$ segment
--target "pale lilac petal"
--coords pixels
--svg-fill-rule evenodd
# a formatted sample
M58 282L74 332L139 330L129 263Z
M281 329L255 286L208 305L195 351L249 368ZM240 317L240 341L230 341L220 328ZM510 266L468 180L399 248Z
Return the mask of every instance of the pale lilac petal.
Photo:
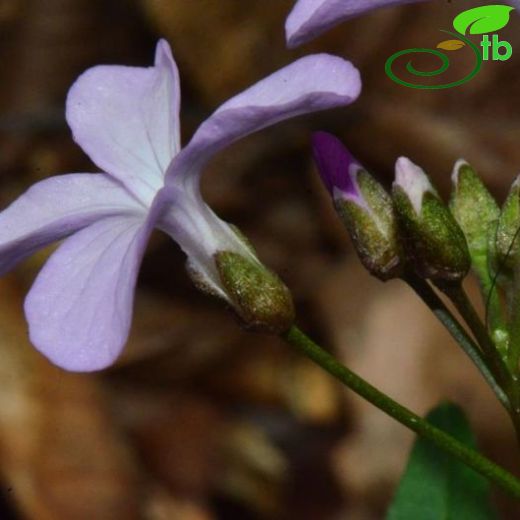
M298 0L286 20L285 28L287 45L291 48L299 46L345 20L361 15L377 8L417 2L425 0Z
M154 67L97 66L87 70L78 78L69 91L66 109L67 119L75 140L101 169L118 179L144 203L149 204L163 183L163 176L171 160L179 149L179 110L180 92L178 72L167 41L161 40L157 47Z
M39 274L26 298L25 311L29 326L30 339L36 348L58 366L73 371L91 371L103 369L113 363L125 345L130 329L133 305L133 297L139 268L146 243L157 217L157 212L153 210L147 220L135 217L109 217L97 222L68 238L49 259Z
M0 274L5 273L18 262L40 248L104 217L119 214L138 215L144 212L144 207L133 197L129 194L119 182L103 174L78 173L52 177L37 183L30 188L3 211L0 214Z
M427 192L437 194L424 170L414 163L409 159L405 157L401 157L396 161L395 170L395 179L393 185L398 186L406 193L416 213L419 215L421 212L423 196Z
M283 120L303 114L349 104L357 98L361 89L361 82L358 70L349 62L341 58L325 54L317 54L304 57L274 73L221 105L198 129L189 143L172 162L167 175L167 182L174 182L192 174L198 173L207 160L220 150L236 140L242 137Z

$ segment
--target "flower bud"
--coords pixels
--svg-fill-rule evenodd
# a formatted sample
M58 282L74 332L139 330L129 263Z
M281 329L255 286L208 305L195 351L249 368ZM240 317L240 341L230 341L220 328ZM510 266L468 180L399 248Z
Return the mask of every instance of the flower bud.
M423 170L404 157L400 157L396 164L396 175L393 187L393 196L404 244L409 261L419 276L436 280L458 281L465 277L470 267L470 258L466 241L463 232L448 209L440 199Z
M495 237L490 237L495 243L495 250L494 267L499 270L505 269L510 272L513 271L520 249L520 238L518 237L520 226L520 175L514 182L511 187L508 195L500 213Z
M489 246L489 235L491 226L498 220L500 212L499 208L494 199L471 166L463 160L458 160L454 167L452 178L454 188L450 202L450 209L456 220L462 229L466 238L469 250L473 263L482 266L486 266Z
M313 135L313 150L315 161L322 179L333 199L336 210L351 237L358 255L365 268L373 275L382 280L386 280L399 276L401 268L399 252L399 245L396 234L396 221L391 197L385 190L354 158L335 136L322 132L318 132Z

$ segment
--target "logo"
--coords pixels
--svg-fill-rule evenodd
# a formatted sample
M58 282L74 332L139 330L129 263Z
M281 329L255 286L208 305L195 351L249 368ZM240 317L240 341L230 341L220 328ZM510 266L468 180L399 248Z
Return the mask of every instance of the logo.
M459 86L469 81L478 74L484 61L505 61L511 58L513 51L511 44L507 41L500 41L498 34L492 34L508 25L511 11L515 8L504 5L487 5L467 10L456 16L453 22L453 26L456 32L442 30L440 31L455 38L444 40L437 45L436 49L422 48L415 48L399 51L390 56L385 63L385 72L390 79L403 86L416 89L445 89ZM471 49L474 60L474 67L466 76L461 79L442 84L429 84L413 83L399 78L393 71L394 62L402 56L419 53L432 55L440 60L440 66L433 70L427 71L416 70L410 59L405 66L407 72L412 75L421 78L438 76L448 70L450 63L449 56L442 51L454 52L464 48ZM472 42L466 35L483 35L479 45Z

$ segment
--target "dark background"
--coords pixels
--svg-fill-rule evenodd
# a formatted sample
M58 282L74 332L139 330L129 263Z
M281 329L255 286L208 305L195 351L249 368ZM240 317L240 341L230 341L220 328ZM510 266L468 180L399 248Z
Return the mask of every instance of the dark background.
M320 129L335 132L377 177L389 186L396 157L404 154L425 168L447 196L452 165L461 156L472 163L501 200L520 169L519 13L499 35L513 44L513 59L503 63L486 62L478 77L461 87L443 91L410 90L393 83L384 75L384 62L395 51L411 47L436 47L455 15L477 2L436 1L383 10L346 23L294 52L284 48L283 24L292 0L0 0L0 206L4 207L36 180L64 172L96 171L70 137L63 111L67 89L85 68L102 63L150 66L156 40L162 36L170 42L182 76L182 142L186 142L196 126L227 98L299 56L312 52L332 52L352 60L360 69L365 86L359 101L349 107L284 123L239 142L212 162L202 181L206 198L221 217L239 226L256 246L263 260L282 276L294 294L300 325L368 379L421 414L446 397L465 407L485 453L516 471L520 462L512 430L490 391L422 304L400 282L379 283L363 272L310 162L310 131ZM95 375L68 374L50 365L29 344L22 309L23 297L50 250L37 254L0 282L0 475L3 493L1 518L45 519L171 519L188 520L233 519L369 520L382 518L406 459L413 436L347 391L275 338L243 332L230 311L196 290L185 273L183 252L167 237L157 233L152 239L141 271L132 334L123 358L114 368ZM453 76L466 74L472 55L465 49L453 53ZM520 512L497 491L495 499L508 518Z

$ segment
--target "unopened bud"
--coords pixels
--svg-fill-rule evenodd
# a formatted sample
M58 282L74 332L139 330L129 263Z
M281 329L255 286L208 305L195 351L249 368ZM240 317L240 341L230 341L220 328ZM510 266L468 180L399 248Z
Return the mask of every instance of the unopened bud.
M401 156L396 163L396 175L393 187L393 197L398 216L404 243L409 262L420 276L437 280L455 281L464 278L470 269L470 258L466 241L464 234L447 207L442 202L423 170L406 158Z
M458 160L455 165L452 176L453 186L453 191L450 203L450 209L456 220L462 229L466 238L469 250L474 264L485 266L487 262L490 228L499 218L500 210L494 199L471 166L463 160Z
M496 256L494 260L494 267L499 270L513 271L518 255L520 248L520 238L518 238L520 227L520 177L517 178L512 185L508 195L500 213L495 237L491 237L495 244L494 252Z
M360 260L371 274L382 280L394 278L400 274L401 268L398 242L396 232L396 221L391 197L385 190L354 158L337 138L324 132L318 132L313 135L313 147L314 157L322 179L333 199L335 207L343 223L349 232Z

